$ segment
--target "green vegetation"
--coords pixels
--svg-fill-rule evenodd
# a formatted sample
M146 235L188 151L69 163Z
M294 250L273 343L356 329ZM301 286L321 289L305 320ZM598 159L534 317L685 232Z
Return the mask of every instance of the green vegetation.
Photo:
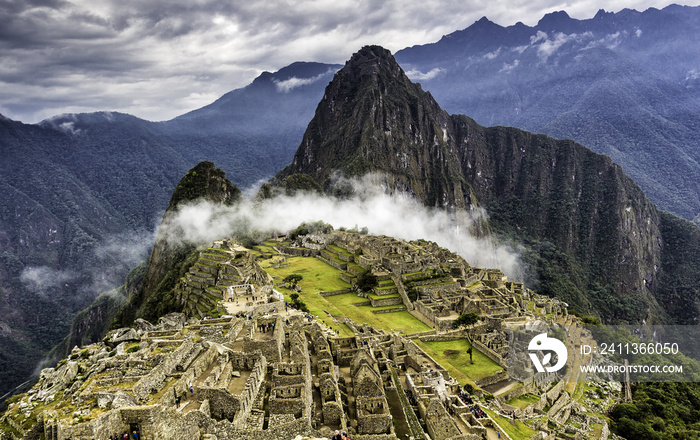
M317 293L351 289L350 284L338 278L340 271L329 265L315 258L305 257L288 257L287 262L290 266L277 269L265 264L264 269L279 281L290 275L297 274L304 276L298 283L302 293L299 296L312 314L316 315L328 326L347 336L353 333L345 326L336 324L329 315L336 317L347 317L358 323L366 323L375 327L390 330L394 330L408 334L426 331L432 329L406 311L376 314L371 312L378 309L367 306L356 306L352 304L368 301L364 298L358 297L354 292L324 297ZM288 301L292 301L289 289L279 288Z
M483 408L488 415L500 426L502 430L514 440L529 440L531 436L537 432L519 420L516 420L514 427L510 418L504 417L487 408Z
M225 172L216 168L213 162L203 161L187 172L184 177L180 180L172 195L168 209L172 208L183 202L193 201L200 198L205 198L211 201L230 205L234 203L240 198L241 194L240 190L231 183L225 176Z
M357 289L363 292L367 292L371 290L378 285L378 280L376 276L372 274L368 269L362 273L360 275L357 279L356 286Z
M487 357L477 349L472 347L466 339L450 341L425 342L418 340L414 340L421 348L440 364L447 369L451 376L455 377L461 383L478 380L490 376L503 369L502 367ZM472 348L473 364L470 363L470 357L466 350Z
M539 401L540 399L539 397L528 393L507 402L508 405L514 406L523 409L526 407Z
M314 222L305 222L298 226L296 229L289 233L289 237L291 241L295 240L300 236L306 235L314 233L329 233L333 231L333 227L329 224L322 221L318 221Z
M633 384L633 401L629 403L622 403L615 406L610 413L612 421L611 427L612 431L631 439L659 440L672 439L700 439L700 384L688 382L666 383L655 383L641 383Z
M468 312L470 313L465 313L459 316L453 323L454 326L466 325L466 326L474 324L480 320L480 316L472 312Z
M297 286L298 282L302 280L303 276L299 274L290 274L283 279L283 282L287 283L292 285L292 289L293 289Z

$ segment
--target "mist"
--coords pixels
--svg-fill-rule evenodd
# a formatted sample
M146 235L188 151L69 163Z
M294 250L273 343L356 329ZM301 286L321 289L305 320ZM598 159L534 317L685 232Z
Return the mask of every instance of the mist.
M489 237L477 237L472 232L476 222L485 220L488 214L482 209L450 211L427 208L410 195L403 193L387 193L386 188L373 182L380 180L370 176L360 180L350 180L354 195L348 198L340 199L314 193L298 193L294 196L282 195L262 201L253 201L246 199L231 207L201 201L181 206L176 214L166 217L158 234L173 242L182 242L195 245L203 245L225 237L267 233L274 231L289 232L304 222L323 221L330 224L336 229L367 228L370 234L385 235L407 240L426 239L457 253L473 266L500 269L512 279L521 281L523 274L518 253L510 247L495 243Z

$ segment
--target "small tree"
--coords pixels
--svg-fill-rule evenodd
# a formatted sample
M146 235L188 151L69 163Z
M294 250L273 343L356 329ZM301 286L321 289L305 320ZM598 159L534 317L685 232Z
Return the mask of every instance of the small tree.
M468 312L470 313L465 313L459 316L453 323L455 326L466 325L466 326L474 324L480 320L480 316L472 312Z
M288 284L291 284L291 290L295 290L297 283L303 279L303 276L298 274L293 274L286 276L282 281Z
M371 290L378 285L378 280L376 276L372 274L370 270L367 270L360 275L357 280L356 286L359 290L363 292L367 292Z

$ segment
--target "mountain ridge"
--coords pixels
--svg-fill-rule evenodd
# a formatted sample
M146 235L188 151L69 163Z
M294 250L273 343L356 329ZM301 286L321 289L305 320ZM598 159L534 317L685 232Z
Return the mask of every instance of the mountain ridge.
M557 138L569 138L609 156L625 170L661 208L692 220L700 212L700 159L693 146L698 143L700 99L696 61L700 55L692 37L700 30L700 8L672 5L662 9L651 8L641 12L626 9L616 13L599 11L594 18L578 20L561 11L548 14L535 26L519 24L504 27L482 19L467 28L447 35L435 43L403 49L395 53L400 65L430 91L443 108L453 114L466 114L485 126L514 126L533 132L541 132Z

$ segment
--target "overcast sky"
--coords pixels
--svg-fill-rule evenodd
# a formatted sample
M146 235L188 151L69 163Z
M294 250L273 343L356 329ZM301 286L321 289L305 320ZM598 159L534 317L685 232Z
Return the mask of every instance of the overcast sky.
M313 61L343 63L364 44L379 44L394 52L408 46L433 42L456 30L464 29L483 16L503 26L508 26L520 21L533 27L545 13L561 10L578 19L592 18L600 7L615 13L626 7L642 11L650 7L662 8L672 2L655 0L436 0L324 0L306 1L284 0L244 1L200 0L0 0L0 114L31 124L60 113L108 110L122 111L150 120L166 120L211 102L230 90L247 85L264 70L275 71L295 61ZM700 0L693 0L682 4L698 5Z

